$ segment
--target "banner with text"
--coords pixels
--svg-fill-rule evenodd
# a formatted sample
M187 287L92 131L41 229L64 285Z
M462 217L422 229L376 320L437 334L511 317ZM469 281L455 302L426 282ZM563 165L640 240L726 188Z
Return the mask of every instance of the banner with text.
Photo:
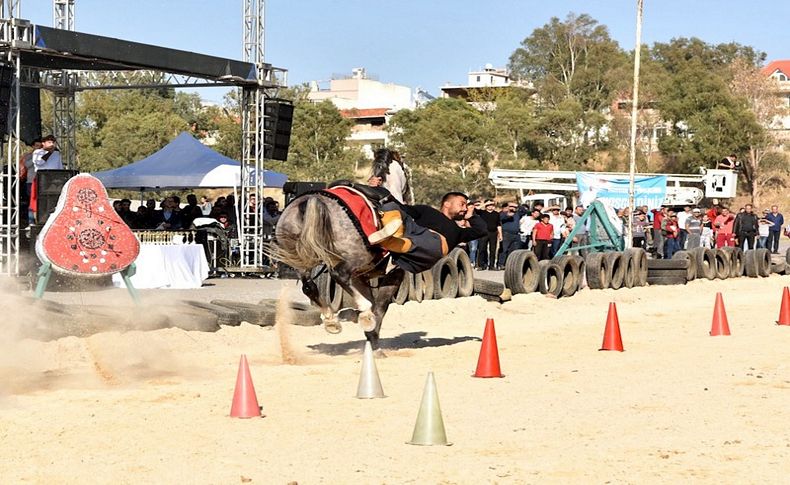
M628 206L629 192L629 178L621 178L616 176L591 173L577 172L576 175L581 204L586 207L594 200L598 200L614 208L623 208ZM635 206L647 205L650 209L661 207L666 195L667 179L665 175L635 178Z

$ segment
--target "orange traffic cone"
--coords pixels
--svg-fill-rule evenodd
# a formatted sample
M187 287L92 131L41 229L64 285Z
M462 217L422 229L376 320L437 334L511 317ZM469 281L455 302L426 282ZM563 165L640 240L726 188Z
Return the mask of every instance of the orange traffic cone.
M602 347L598 350L605 351L624 351L619 326L619 319L618 317L615 303L611 302L609 306L603 342Z
M247 362L246 355L241 355L232 405L230 413L231 417L241 418L262 417L261 411L257 399L254 387Z
M501 373L494 322L493 318L487 318L480 352L476 371L473 377L490 378L496 377L500 378L505 376Z
M778 325L783 325L790 326L790 291L788 287L784 287L780 309L779 318L777 322Z
M731 335L729 329L727 316L723 301L722 295L719 291L716 295L713 317L712 326L710 333L711 336L727 336Z

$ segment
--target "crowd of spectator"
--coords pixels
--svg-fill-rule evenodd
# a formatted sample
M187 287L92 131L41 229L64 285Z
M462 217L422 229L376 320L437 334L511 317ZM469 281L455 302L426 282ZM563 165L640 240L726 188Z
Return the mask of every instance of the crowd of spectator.
M718 248L726 246L737 246L743 249L765 248L777 255L785 221L776 204L758 214L750 203L733 212L714 199L711 208L687 206L677 210L670 207L663 207L651 210L646 206L636 208L631 216L629 209L615 209L616 216L610 219L618 233L624 236L629 222L632 228L632 247L643 248L658 258L670 258L679 250L701 247ZM515 250L528 249L534 251L539 260L550 259L558 252L585 213L585 207L580 205L572 209L563 209L558 206L544 207L540 201L531 206L513 201L498 205L491 199L470 203L487 224L487 235L466 245L475 268L482 270L502 270L509 255ZM589 222L579 227L568 245L570 249L586 246L589 241ZM790 238L790 226L783 232ZM575 250L586 254L584 248Z

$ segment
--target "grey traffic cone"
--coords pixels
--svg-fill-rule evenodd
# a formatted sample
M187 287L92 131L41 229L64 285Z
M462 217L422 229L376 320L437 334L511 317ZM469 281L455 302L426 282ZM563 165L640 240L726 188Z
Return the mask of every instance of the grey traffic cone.
M442 445L447 446L451 444L447 440L433 373L429 372L427 377L425 386L417 419L415 425L412 438L407 444L428 446L437 445Z
M372 347L369 341L366 341L362 361L362 365L356 398L363 399L383 398L386 397L383 390L378 373L373 354Z

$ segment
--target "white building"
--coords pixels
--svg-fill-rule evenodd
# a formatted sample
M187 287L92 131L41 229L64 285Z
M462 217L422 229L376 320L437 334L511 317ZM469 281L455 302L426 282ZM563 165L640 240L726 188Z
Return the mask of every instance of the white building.
M496 105L491 102L485 102L475 101L485 97L483 95L491 92L516 88L524 89L534 92L534 90L530 84L522 81L514 80L506 69L502 68L495 68L490 64L486 64L483 69L468 72L466 84L460 85L453 85L449 83L440 88L442 97L447 98L456 98L465 100L478 109L491 109Z
M328 99L339 109L344 117L355 120L355 124L349 142L360 147L370 158L375 149L387 146L389 139L386 125L390 116L401 109L411 109L416 105L410 87L389 83L384 83L369 77L364 68L354 68L350 76L340 76L330 80L327 87L322 87L319 81L310 82L311 88L307 98L318 103Z

